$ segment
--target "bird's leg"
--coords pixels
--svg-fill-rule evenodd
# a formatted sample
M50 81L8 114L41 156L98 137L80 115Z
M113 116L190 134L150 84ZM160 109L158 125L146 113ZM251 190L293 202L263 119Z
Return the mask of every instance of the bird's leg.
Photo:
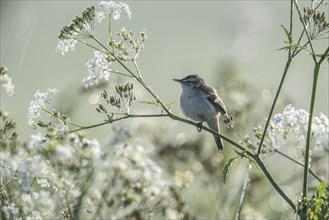
M202 125L203 121L199 122L198 121L196 128L197 126L197 131L200 132L201 132L202 128Z

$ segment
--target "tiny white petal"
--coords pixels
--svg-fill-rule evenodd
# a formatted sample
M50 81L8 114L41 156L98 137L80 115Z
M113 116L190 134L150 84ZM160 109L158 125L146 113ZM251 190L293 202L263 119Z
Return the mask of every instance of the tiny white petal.
M98 83L100 79L105 79L106 81L108 80L110 75L110 71L109 67L111 63L107 61L107 54L103 52L99 51L95 51L94 54L94 58L90 60L87 61L86 65L88 69L88 73L89 73L87 77L83 79L84 86L87 88L93 85Z
M47 92L43 93L38 90L35 94L34 96L34 100L32 100L28 109L28 124L33 126L36 127L37 123L37 119L41 117L41 112L44 107L46 107L46 105L50 105L52 100L53 100L53 96L59 91L56 89L52 89L48 88Z

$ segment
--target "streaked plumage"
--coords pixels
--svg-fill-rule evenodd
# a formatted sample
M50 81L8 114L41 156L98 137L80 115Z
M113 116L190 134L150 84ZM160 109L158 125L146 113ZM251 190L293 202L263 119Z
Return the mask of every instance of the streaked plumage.
M180 99L180 104L182 111L184 115L193 120L197 122L206 122L210 128L218 132L220 131L219 126L218 120L220 115L228 116L226 108L223 102L219 97L215 89L208 85L202 78L197 75L189 75L182 79L173 79L180 83L182 87L182 93ZM218 135L214 135L215 141L218 149L223 150L223 143L221 139Z

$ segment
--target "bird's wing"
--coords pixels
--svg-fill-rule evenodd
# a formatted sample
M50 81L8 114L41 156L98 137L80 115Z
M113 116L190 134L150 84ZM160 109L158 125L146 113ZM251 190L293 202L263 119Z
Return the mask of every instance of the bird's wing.
M203 89L207 95L206 96L207 100L213 105L215 109L223 115L227 114L227 111L224 103L219 97L215 90L209 86L205 86Z

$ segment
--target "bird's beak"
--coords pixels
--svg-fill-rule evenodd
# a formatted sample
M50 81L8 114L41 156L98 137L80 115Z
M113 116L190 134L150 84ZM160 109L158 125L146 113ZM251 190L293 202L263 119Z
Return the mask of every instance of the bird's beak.
M172 79L175 81L181 83L183 81L180 79Z

